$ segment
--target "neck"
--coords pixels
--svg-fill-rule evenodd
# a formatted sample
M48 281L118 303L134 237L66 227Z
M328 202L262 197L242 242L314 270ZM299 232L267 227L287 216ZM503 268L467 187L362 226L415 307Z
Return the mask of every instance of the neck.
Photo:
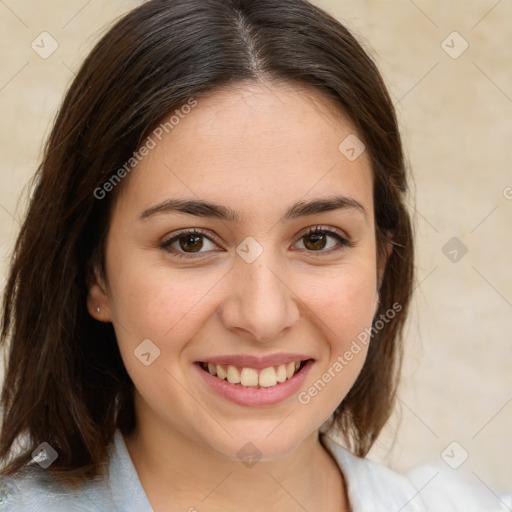
M344 511L349 509L343 476L331 454L322 446L316 430L293 450L277 460L260 460L252 463L228 458L208 446L186 436L167 426L139 423L134 432L124 438L127 448L147 496L155 512L174 510L187 511L223 511L231 509L233 505L248 512L264 510L270 512L286 510L301 511L305 510Z

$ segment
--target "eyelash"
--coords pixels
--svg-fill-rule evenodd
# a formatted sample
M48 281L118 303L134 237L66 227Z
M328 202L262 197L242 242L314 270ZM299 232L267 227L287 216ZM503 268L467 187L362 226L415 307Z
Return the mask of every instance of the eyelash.
M305 250L315 256L326 254L330 254L337 251L342 250L348 247L354 247L355 243L347 239L341 230L334 228L322 226L314 226L301 235L300 240L309 235L316 233L326 233L338 240L337 246L326 251L317 251ZM208 236L207 232L195 227L194 229L186 230L179 232L171 238L163 241L159 245L159 247L175 257L197 258L206 253L186 253L178 251L170 247L174 242L187 235L192 235L203 236L212 242L216 243ZM205 251L209 253L213 251Z

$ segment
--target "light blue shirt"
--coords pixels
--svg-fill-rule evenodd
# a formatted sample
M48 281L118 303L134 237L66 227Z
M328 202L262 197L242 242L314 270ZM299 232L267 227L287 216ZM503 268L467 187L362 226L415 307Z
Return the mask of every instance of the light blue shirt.
M355 456L331 439L322 434L320 439L336 461L346 479L349 499L353 512L503 512L512 510L512 494L496 496L491 493L487 496L460 482L448 482L438 477L437 484L429 472L436 469L426 467L414 473L414 478L407 478L383 466ZM17 478L2 479L0 486L0 512L153 512L129 455L121 432L117 430L110 449L109 476L106 480L98 478L87 483L80 491L72 492L52 481L44 470L36 464ZM201 512L201 503L191 505Z

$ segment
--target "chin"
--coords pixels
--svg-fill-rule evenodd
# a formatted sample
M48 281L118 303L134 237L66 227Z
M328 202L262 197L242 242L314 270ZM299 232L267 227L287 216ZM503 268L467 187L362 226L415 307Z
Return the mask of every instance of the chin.
M204 441L213 450L230 460L246 461L250 466L250 461L271 461L283 458L297 447L310 435L315 433L317 429L309 430L305 425L302 431L296 420L288 421L282 419L278 421L241 422L237 429L228 429L231 436L223 431L222 435L216 439L211 439L211 432L205 434L210 434L209 438Z

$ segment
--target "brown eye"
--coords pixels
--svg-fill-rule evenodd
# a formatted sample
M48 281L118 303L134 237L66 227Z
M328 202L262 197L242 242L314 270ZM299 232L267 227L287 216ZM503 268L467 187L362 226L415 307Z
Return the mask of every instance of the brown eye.
M206 252L212 252L207 250L206 251L202 250L205 246L205 241L209 242L214 248L216 244L207 236L203 232L196 230L189 230L180 233L160 243L159 246L167 252L177 257L189 256L193 257L197 254L199 256Z
M316 226L316 227L309 229L306 233L302 235L301 240L305 248L309 252L317 252L321 254L334 252L347 247L353 247L355 244L347 239L339 229L331 228ZM329 238L338 242L328 246L329 242Z
M198 236L194 234L187 234L189 235L180 236L178 239L180 248L187 252L196 252L202 248L203 244L202 236Z
M307 241L303 243L307 248L313 250L317 250L324 249L327 243L325 234L315 233L307 235L303 238Z

